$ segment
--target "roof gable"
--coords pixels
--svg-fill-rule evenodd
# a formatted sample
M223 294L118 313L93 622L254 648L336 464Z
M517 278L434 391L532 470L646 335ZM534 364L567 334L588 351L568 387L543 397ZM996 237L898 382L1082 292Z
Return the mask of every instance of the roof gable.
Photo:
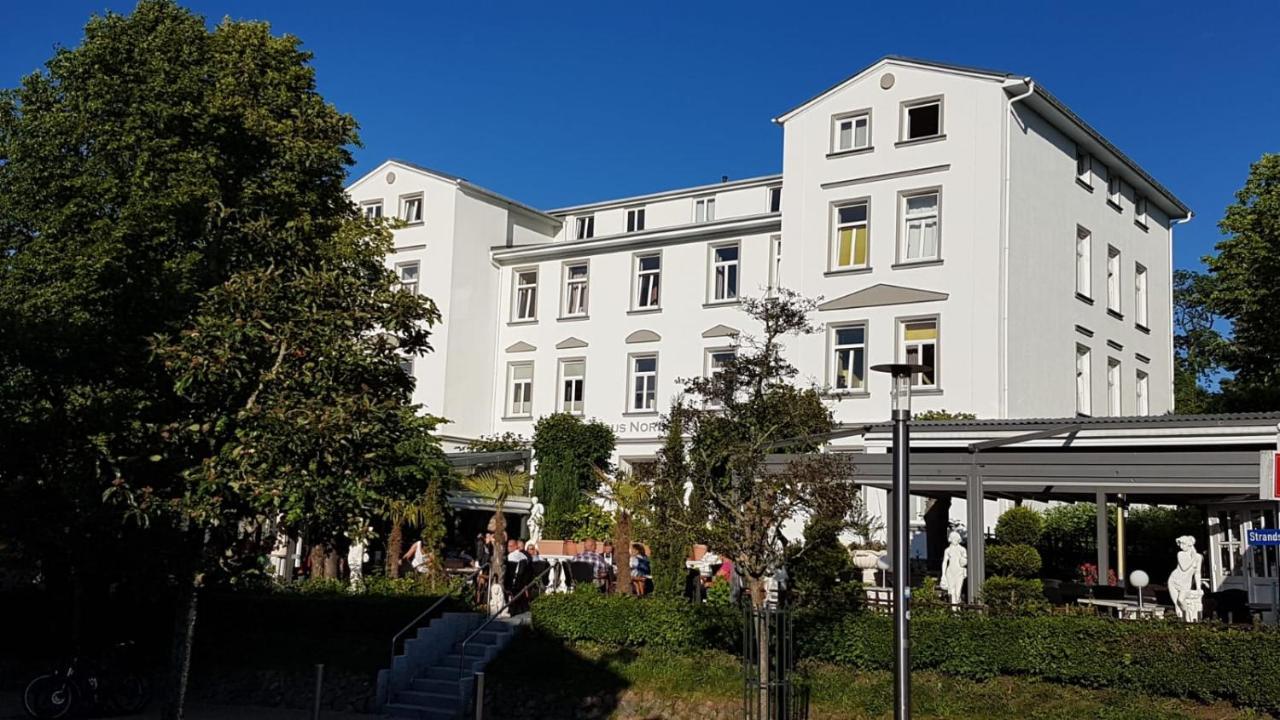
M948 299L949 294L940 292L880 283L823 303L818 306L819 311L838 310L939 301Z

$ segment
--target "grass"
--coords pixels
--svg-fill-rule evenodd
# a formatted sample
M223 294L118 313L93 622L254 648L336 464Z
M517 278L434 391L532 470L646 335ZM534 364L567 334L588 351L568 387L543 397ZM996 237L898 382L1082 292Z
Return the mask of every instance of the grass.
M691 707L708 702L729 706L741 701L741 666L736 656L716 651L674 652L649 649L623 649L587 644L567 646L556 640L532 635L519 639L490 668L487 674L497 695L509 691L529 692L534 688L550 706L564 706L590 696L605 698L604 706L614 708L623 692L639 692L682 701ZM1016 677L1001 677L983 683L925 672L913 675L913 717L920 719L1061 720L1190 720L1265 719L1273 716L1224 703L1206 704L1187 700L1153 697L1122 691L1081 688ZM804 667L812 686L812 717L875 720L892 717L891 676L882 672L861 673L830 664L811 664Z

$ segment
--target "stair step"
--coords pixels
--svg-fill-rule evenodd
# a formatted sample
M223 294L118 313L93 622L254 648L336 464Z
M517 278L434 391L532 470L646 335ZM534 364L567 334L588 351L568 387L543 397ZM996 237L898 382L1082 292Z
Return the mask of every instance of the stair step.
M390 703L384 706L383 712L394 717L414 718L418 720L455 720L458 714L457 708L440 709L423 707L398 703Z
M423 676L424 679L457 682L459 675L459 671L456 658L454 664L444 665L436 665L428 668ZM463 668L461 677L465 680L469 680L472 676L474 672L474 668Z
M465 651L466 655L470 657L482 657L488 654L489 650L496 646L493 644L477 644L474 641L466 646ZM455 643L451 649L451 654L454 656L462 655L463 651L462 643Z
M473 656L469 653L464 663L463 658L460 654L451 654L443 656L440 660L436 662L435 667L456 668L460 667L464 670L474 670L479 666L485 664L485 658Z
M439 694L457 694L458 690L459 684L456 678L448 680L424 678L412 680L410 687L412 691Z
M395 694L395 700L396 704L412 705L430 708L446 709L460 707L462 696L455 685L453 693L436 693L413 691L400 691Z

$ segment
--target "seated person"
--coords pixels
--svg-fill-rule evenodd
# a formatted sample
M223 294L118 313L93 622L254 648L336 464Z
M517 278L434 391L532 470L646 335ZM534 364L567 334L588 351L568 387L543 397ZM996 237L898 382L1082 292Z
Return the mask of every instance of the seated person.
M589 563L593 567L595 576L598 580L603 579L607 580L612 574L612 568L602 555L597 550L596 540L589 540L584 541L584 549L580 552L573 556L572 561Z
M630 566L634 595L644 595L651 577L651 562L645 551L644 546L639 543L633 543L631 547Z

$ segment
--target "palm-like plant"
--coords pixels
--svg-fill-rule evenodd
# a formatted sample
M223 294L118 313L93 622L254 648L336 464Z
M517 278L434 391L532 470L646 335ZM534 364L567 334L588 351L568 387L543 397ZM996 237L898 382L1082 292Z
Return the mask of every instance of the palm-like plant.
M597 496L611 506L615 521L614 538L614 557L617 573L616 593L631 594L633 590L630 569L630 553L632 538L632 523L637 516L647 511L650 506L651 486L627 471L619 471L612 475L596 470L600 482Z
M505 569L506 524L504 512L505 502L512 496L523 494L531 481L527 473L501 469L496 469L463 479L461 484L464 489L494 501L494 512L489 524L490 531L494 533L493 556L490 563L489 584L489 596L488 600L491 612L497 612L504 604L502 590L504 581Z

